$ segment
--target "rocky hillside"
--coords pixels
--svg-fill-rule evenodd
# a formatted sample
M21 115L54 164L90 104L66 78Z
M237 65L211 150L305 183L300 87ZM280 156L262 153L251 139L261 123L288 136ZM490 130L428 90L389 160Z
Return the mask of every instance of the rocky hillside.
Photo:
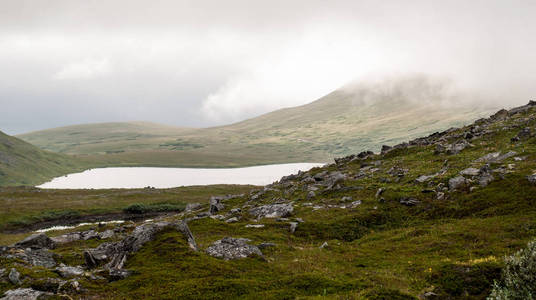
M367 150L379 150L382 144L394 144L455 126L461 126L491 113L497 109L471 103L471 97L465 96L463 101L459 101L459 96L449 93L445 84L426 77L417 76L372 84L357 84L341 88L307 105L278 110L249 120L225 126L201 129L180 128L149 123L110 123L78 125L23 134L18 137L47 150L71 154L83 154L89 159L107 166L135 165L207 167L237 166L293 162L326 162L338 157Z
M80 170L82 166L75 158L68 156L42 150L28 143L0 132L0 186L17 185L34 185L42 183L54 177Z
M213 196L207 203L189 204L182 213L140 223L127 223L34 235L0 251L0 290L6 293L6 299L15 299L16 295L53 295L68 294L72 297L187 299L211 298L282 299L326 297L336 299L486 299L494 280L500 280L504 255L513 253L536 237L536 102L524 106L499 112L465 127L436 133L391 147L383 147L381 153L365 152L336 159L333 164L284 177L279 181L245 195Z

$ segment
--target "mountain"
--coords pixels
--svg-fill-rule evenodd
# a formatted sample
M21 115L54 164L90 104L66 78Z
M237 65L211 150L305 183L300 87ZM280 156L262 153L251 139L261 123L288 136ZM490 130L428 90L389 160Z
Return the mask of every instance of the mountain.
M19 139L0 132L0 186L17 185L34 185L42 183L54 177L83 169L83 164L78 161L74 157L42 150L30 144Z
M203 166L219 167L291 162L317 161L325 162L337 157L359 152L366 149L377 150L384 144L393 144L437 131L466 124L490 113L496 109L475 104L470 97L461 97L449 92L444 83L420 76L369 84L354 84L335 91L318 100L306 105L278 110L261 116L230 125L203 129L183 128L141 122L88 124L64 127L22 134L18 137L47 150L71 154L83 154L86 159L106 165Z
M0 228L11 228L16 235L0 231L0 242L15 245L0 248L0 269L5 269L0 286L0 293L46 293L50 296L90 299L412 299L533 299L536 292L534 281L536 272L534 243L522 252L517 252L536 238L536 101L524 106L499 112L465 127L447 130L384 149L381 153L365 152L337 159L334 163L283 177L279 181L264 187L209 186L185 187L173 189L51 190L11 188L0 190L0 216ZM75 224L83 220L98 222L102 212L115 213L115 219L128 220L126 212L138 211L137 221L116 224L88 225L32 235L36 226ZM158 218L147 220L141 212L165 212ZM499 297L489 297L493 288L498 293ZM21 285L12 267L21 274Z

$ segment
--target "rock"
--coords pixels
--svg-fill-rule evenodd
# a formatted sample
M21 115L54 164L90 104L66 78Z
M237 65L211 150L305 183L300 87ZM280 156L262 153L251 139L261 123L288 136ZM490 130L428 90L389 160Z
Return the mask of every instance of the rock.
M404 205L409 206L413 206L417 205L420 201L418 199L410 197L402 197L399 202Z
M291 215L293 211L293 207L291 203L284 204L272 204L256 207L249 210L249 213L254 216L258 219L265 218L270 218L287 217Z
M362 204L362 201L360 200L356 200L358 201L353 201L350 205L349 207L352 208L354 208Z
M309 191L307 195L307 199L311 199L315 197L316 197L316 195L314 191Z
M470 167L470 168L465 169L461 171L460 170L460 175L471 176L476 176L480 174L480 170L475 168Z
M294 233L298 225L298 222L290 222L289 225L290 223L290 227L289 229L290 233Z
M229 223L233 223L238 222L238 218L237 217L233 217L228 219L224 222Z
M478 178L479 185L482 187L485 187L495 179L491 173L491 169L489 165L487 164L483 166L479 171L480 176Z
M381 153L382 155L387 153L391 151L393 148L390 146L386 145L382 145L381 149Z
M209 201L210 205L209 211L211 215L215 214L223 209L224 207L223 203L221 203L224 199L225 201L225 197L213 196L212 196Z
M467 186L468 183L465 177L461 176L456 176L458 177L451 178L449 181L449 190L451 191L458 190L466 186Z
M108 239L114 236L115 234L114 230L108 229L110 230L107 230L98 234L100 239Z
M94 230L90 230L88 231L82 232L80 233L83 240L97 239L101 237L100 236L98 232Z
M245 258L254 255L262 256L263 254L257 246L247 244L252 240L241 238L226 237L222 239L215 242L210 246L206 250L207 254L217 258L221 258L225 260L229 260Z
M535 184L536 184L536 173L528 176L527 175L527 179L530 183Z
M215 220L223 221L225 218L225 216L221 215L212 215L209 217Z
M81 289L80 283L76 280L75 279L64 282L63 285L62 283L58 289L58 293L60 293L71 294L80 292L80 287Z
M43 296L52 296L52 294L35 290L31 288L19 288L21 289L10 290L6 291L3 298L0 298L2 300L32 300L43 299Z
M14 285L19 285L22 283L20 279L20 274L15 268L11 268L9 275L8 273L8 278L10 282Z
M241 213L241 208L234 208L230 210L230 213L233 214L237 214Z
M55 258L57 255L51 252L47 249L33 249L29 248L23 249L6 247L4 250L0 250L0 256L7 258L12 258L19 259L31 265L36 266L40 266L44 267L49 268L56 266Z
M325 178L326 190L332 190L337 184L341 183L348 178L347 177L347 176L342 173L337 171L338 172L332 172Z
M109 272L110 280L113 281L121 280L126 278L131 275L131 272L127 270L123 269L110 269Z
M384 193L386 189L382 187L383 188L379 188L376 193L375 196L377 200L383 193Z
M83 238L79 232L72 232L74 233L69 233L54 237L51 237L51 239L54 243L59 244L64 244L80 240Z
M342 197L341 201L344 202L349 202L353 200L354 199L350 196L346 196Z
M501 152L496 152L490 153L474 161L477 162L483 162L488 163L492 162L495 163L502 162L502 161L514 156L518 153L514 151L510 151L506 153L502 155L501 156Z
M203 206L202 205L201 203L188 203L185 208L185 212L191 212L199 209Z
M318 248L323 249L329 246L330 245L326 242L328 241L326 241Z
M445 193L441 192L437 192L436 197L437 200L444 200L445 196Z
M248 224L244 226L247 228L263 228L266 226L262 224Z
M66 278L72 278L80 276L83 274L84 274L84 270L80 267L65 266L61 266L61 267L56 268L56 273L58 273L61 277Z
M434 178L435 177L437 176L435 175L422 175L420 176L416 179L417 184L418 183L424 183Z
M458 154L465 149L470 146L470 142L469 144L466 140L462 140L458 142L447 146L446 153L451 155L455 155Z
M174 228L184 235L190 247L195 251L197 248L194 238L185 221L180 223L160 222L143 224L135 228L131 234L121 241L112 243L104 243L98 246L97 248L88 250L84 252L84 257L88 268L93 268L105 263L106 263L105 269L121 269L126 261L128 254L139 251L144 244L154 239L156 234L167 228Z
M54 249L56 245L55 244L48 236L43 233L38 233L40 234L35 234L30 236L15 244L15 247L24 248L41 248Z

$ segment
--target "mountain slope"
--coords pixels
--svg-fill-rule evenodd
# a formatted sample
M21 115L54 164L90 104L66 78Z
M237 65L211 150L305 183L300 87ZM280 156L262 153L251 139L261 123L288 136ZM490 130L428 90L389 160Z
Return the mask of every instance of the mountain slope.
M58 192L49 190L11 188L0 191L0 205L8 206L13 199L23 199L31 205L16 205L9 213L10 218L0 218L0 227L23 228L46 217L65 222L65 213L82 214L105 210L117 211L124 205L146 206L203 201L182 212L133 223L109 224L102 226L86 225L72 229L47 232L57 243L49 266L34 266L37 257L42 260L46 251L27 250L31 239L10 247L0 247L0 269L16 268L25 277L21 286L6 280L0 284L0 293L22 287L87 299L366 299L487 299L494 284L513 283L534 295L536 289L530 280L536 272L536 267L529 263L507 269L511 273L522 273L526 283L501 278L501 269L505 269L505 255L512 255L536 237L536 101L525 106L499 112L465 127L449 130L400 144L377 154L366 152L337 159L335 163L284 177L277 182L249 192L247 187L212 186L172 189L102 190L75 190ZM0 240L15 242L26 236L0 233ZM59 277L62 268L79 270L71 279ZM76 205L67 212L63 199L67 196ZM68 287L75 279L77 283L73 288L57 290L58 281ZM47 237L33 238L34 244L44 245ZM48 215L36 209L37 204L46 205ZM512 299L531 299L530 295Z
M371 85L356 85L343 88L307 105L279 110L248 120L230 125L203 129L180 128L149 123L109 123L72 126L27 133L19 137L44 149L71 154L85 154L86 158L107 165L156 165L179 166L232 166L305 161L329 161L334 157L346 155L367 149L378 150L382 144L392 144L455 126L460 126L490 113L496 109L471 104L466 97L462 103L447 92L443 84L421 77L414 77Z
M82 169L83 165L74 158L69 156L50 152L42 150L28 143L0 132L0 186L17 185L34 185L45 182L51 178Z

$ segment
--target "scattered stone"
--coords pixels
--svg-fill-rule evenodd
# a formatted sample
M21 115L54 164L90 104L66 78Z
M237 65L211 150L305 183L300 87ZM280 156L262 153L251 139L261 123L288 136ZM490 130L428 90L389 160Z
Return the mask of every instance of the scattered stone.
M483 166L479 171L480 176L478 178L479 185L482 187L485 187L495 179L491 173L491 170L489 165L487 164Z
M230 210L230 213L233 214L237 214L241 213L241 208L234 208Z
M349 207L352 208L354 208L362 204L362 201L360 200L355 200L357 201L353 201L350 205Z
M466 186L467 186L468 183L465 177L461 176L456 176L458 177L451 178L449 181L449 190L451 191L458 190Z
M314 191L309 191L307 195L307 198L308 200L314 198L316 195Z
M290 228L289 230L291 234L294 233L298 225L298 222L290 222L289 225L290 223Z
M14 285L19 285L22 283L20 279L20 273L14 268L13 267L8 275L8 277L9 281Z
M225 218L225 216L221 215L212 215L209 217L215 220L223 221Z
M346 196L342 197L341 201L344 202L349 202L353 200L354 199L350 196Z
M514 157L514 160L517 161L523 161L527 158L525 157Z
M258 247L253 245L248 244L251 240L243 238L238 238L226 237L222 239L215 242L210 246L206 250L207 254L217 258L221 258L225 260L229 260L245 258L254 255L262 256L262 253Z
M12 258L19 259L31 265L36 266L40 266L44 267L49 268L56 266L55 258L57 255L51 252L47 249L35 249L27 248L23 249L6 247L3 250L0 246L0 256L7 258Z
M533 184L536 184L536 173L528 176L527 177L528 181Z
M216 196L212 196L209 201L210 205L209 211L211 215L213 215L222 210L224 207L223 203L221 203L224 199L225 201L225 197Z
M108 229L103 232L99 233L99 238L102 239L108 239L113 237L115 233L114 230Z
M80 240L82 239L82 235L78 232L72 232L74 233L69 233L54 237L51 237L51 240L57 244L64 244L69 243Z
M420 183L424 183L434 178L435 177L437 176L435 175L423 175L419 176L416 180L416 182Z
M383 193L384 193L386 189L382 187L383 188L379 188L376 193L375 196L377 200Z
M84 274L84 270L80 267L65 266L61 266L57 268L56 267L56 271L61 277L66 278L72 278L80 276L83 274Z
M446 147L446 153L451 155L455 155L458 154L465 149L470 146L471 146L471 144L465 140L462 140L458 142L450 145Z
M496 152L490 153L474 161L477 162L481 162L488 163L492 162L495 163L502 162L502 161L514 156L518 153L514 151L510 151L505 154L501 155L501 152Z
M445 193L443 192L437 192L436 196L437 195L436 199L439 200L444 200L445 196Z
M224 222L229 223L233 223L238 222L238 218L237 217L233 217L228 219Z
M53 294L40 291L37 291L31 288L18 288L20 289L10 290L6 291L3 298L0 299L5 300L36 300L41 298L41 300L43 296L53 296L51 295Z
M247 228L263 228L266 226L263 224L248 224L244 226Z
M420 201L418 199L410 197L402 197L399 202L404 205L409 206L413 206L417 205Z
M460 172L461 175L470 176L478 176L480 174L480 170L479 169L470 167L470 168L465 169Z
M329 246L330 245L326 242L328 241L326 241L318 248L323 249Z
M41 248L54 249L56 245L55 244L48 236L43 233L38 233L40 234L35 234L30 236L15 244L15 247L24 248Z
M191 212L199 209L203 206L202 205L201 203L188 203L185 208L185 212Z
M273 204L265 205L253 208L249 210L249 213L254 216L258 219L265 218L270 218L287 217L291 215L293 211L293 207L291 203L287 203L285 204Z

